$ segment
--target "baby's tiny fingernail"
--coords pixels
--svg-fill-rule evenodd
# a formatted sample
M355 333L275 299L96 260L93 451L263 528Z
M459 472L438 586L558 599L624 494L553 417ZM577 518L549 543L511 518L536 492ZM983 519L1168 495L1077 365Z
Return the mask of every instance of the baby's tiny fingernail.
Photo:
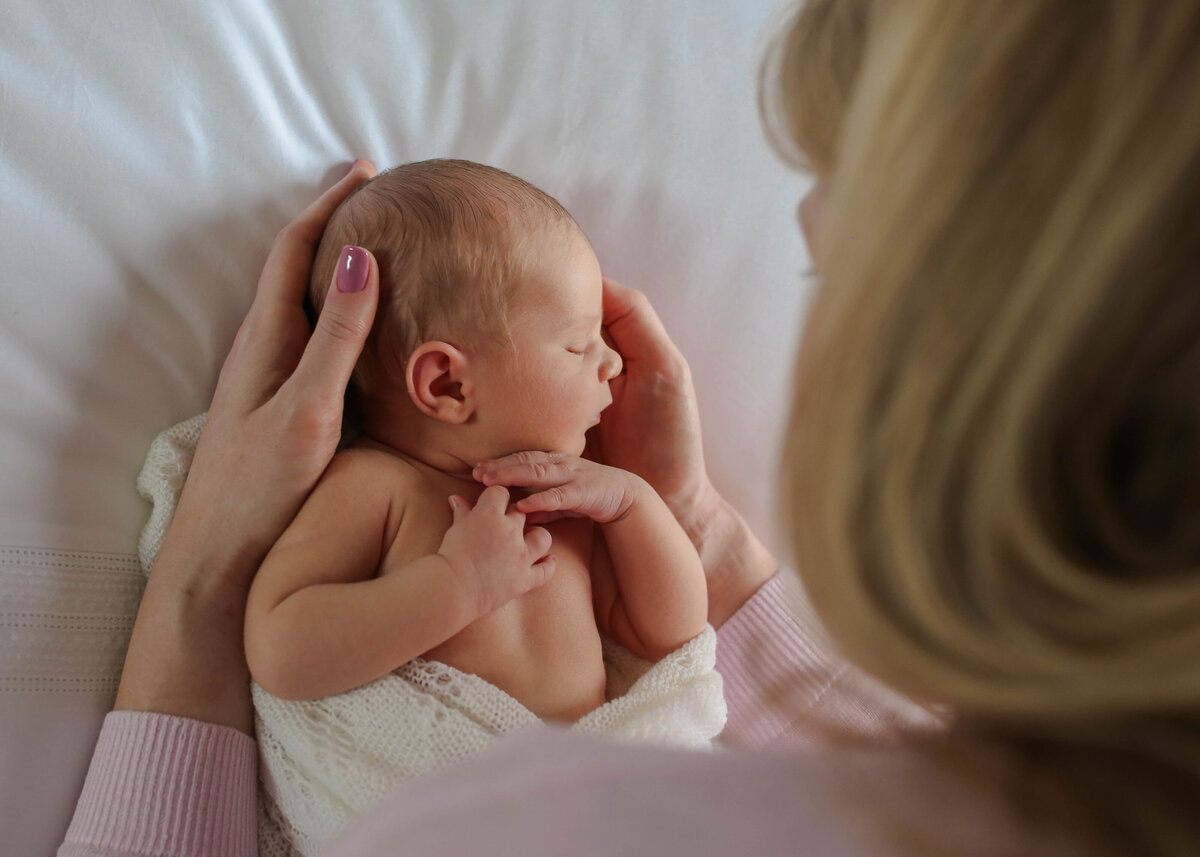
M363 248L347 244L342 250L337 269L336 282L338 290L345 293L359 292L366 286L370 268L370 256Z

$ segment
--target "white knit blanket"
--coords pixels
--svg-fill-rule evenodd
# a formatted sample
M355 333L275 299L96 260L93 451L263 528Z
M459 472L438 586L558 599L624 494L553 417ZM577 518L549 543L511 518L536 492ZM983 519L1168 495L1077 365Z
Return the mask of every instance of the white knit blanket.
M537 716L504 691L478 677L440 663L418 658L379 680L337 696L306 702L283 701L252 684L260 758L260 855L318 855L350 822L379 802L401 781L480 755L500 734L543 725ZM714 670L716 637L711 628L655 664L642 661L608 640L604 645L609 701L574 724L570 730L584 734L694 748L707 748L724 726L726 711L720 676ZM154 441L138 481L138 489L154 506L141 538L138 550L144 571L148 574L171 518L202 427L203 414L163 432Z

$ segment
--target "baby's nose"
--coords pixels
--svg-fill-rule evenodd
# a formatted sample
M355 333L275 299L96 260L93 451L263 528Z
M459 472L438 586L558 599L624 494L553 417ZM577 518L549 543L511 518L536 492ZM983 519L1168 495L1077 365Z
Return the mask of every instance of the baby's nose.
M620 374L623 364L620 354L614 349L605 344L605 351L600 364L600 376L601 380L606 382Z

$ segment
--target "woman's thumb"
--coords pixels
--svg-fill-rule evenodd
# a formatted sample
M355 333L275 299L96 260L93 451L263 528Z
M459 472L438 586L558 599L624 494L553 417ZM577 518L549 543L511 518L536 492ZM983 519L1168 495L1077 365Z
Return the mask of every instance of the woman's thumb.
M371 253L364 248L347 245L342 251L319 317L296 371L295 378L315 395L343 395L373 323L379 295L378 267Z

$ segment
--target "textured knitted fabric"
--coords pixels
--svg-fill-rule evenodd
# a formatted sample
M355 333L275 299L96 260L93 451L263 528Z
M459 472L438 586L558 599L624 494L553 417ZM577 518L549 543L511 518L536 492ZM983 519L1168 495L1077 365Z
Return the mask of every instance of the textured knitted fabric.
M139 561L144 574L149 574L174 513L204 424L206 413L201 413L160 433L152 443L136 484L140 495L152 504L151 514L139 537L138 549Z
M291 854L316 855L351 822L382 799L404 780L476 757L500 735L539 726L543 722L515 698L485 680L440 663L417 658L387 676L343 694L311 701L285 701L252 685L260 759L259 848L262 857L286 857ZM644 662L606 639L604 645L608 701L570 727L580 734L707 749L725 725L726 713L721 677L715 672L716 633L708 626L702 634L656 663ZM160 434L153 442L137 482L140 493L153 504L152 514L139 540L139 560L148 575L173 514L204 423L203 413Z
M839 767L843 752L767 753L765 747L814 745L833 732L858 735L861 740L884 738L910 724L912 703L854 679L856 672L821 647L822 639L804 622L803 595L794 573L786 570L769 580L719 631L718 663L737 664L745 674L725 675L730 719L721 741L760 751L676 755L677 764L689 766L683 782L630 796L635 802L623 815L611 803L646 781L646 766L612 754L613 766L603 772L593 759L570 756L553 746L538 754L528 753L502 771L507 790L521 802L530 800L529 775L541 771L553 776L553 792L575 797L574 808L533 806L545 812L532 822L545 832L539 839L532 831L507 852L539 857L564 852L563 841L553 834L565 821L599 808L616 831L639 839L642 853L678 853L680 822L706 836L707 847L690 850L687 854L791 854L801 841L815 853L895 854L890 848L880 852L819 850L820 837L847 822L825 811L811 812L811 804L834 791L825 775ZM256 758L254 742L232 728L161 714L117 711L109 713L60 857L143 857L148 854L172 854L181 857L252 857L256 853L253 774ZM496 788L486 789L477 770L464 764L434 777L458 776L458 792L422 795L417 806L400 805L409 815L422 817L428 836L471 831L494 840L489 848L457 848L457 853L502 853L505 845L478 807ZM897 783L897 793L925 803L906 817L935 831L954 816L943 796L927 796L926 783L884 765L870 779ZM955 810L978 834L999 841L1012 841L1012 826L983 831L979 807L961 806ZM753 815L713 792L726 784L753 799L767 815ZM573 839L571 851L614 854L611 835L598 843ZM393 834L403 853L422 853L412 828ZM894 800L871 805L895 819L905 815ZM527 730L504 740L554 736L553 730ZM791 758L796 770L773 775L764 769ZM806 825L803 838L781 825L795 816ZM337 852L363 857L387 851L370 846ZM211 846L213 831L224 831L225 841ZM757 767L739 779L734 772L749 765ZM1049 854L1046 847L1030 847L1024 853ZM690 762L698 757L706 763L698 770ZM678 806L673 816L664 801Z
M319 854L356 818L376 805L405 780L478 757L501 735L542 726L542 721L517 700L489 682L438 662L415 659L384 678L343 694L310 701L286 701L253 686L262 779L261 801L266 824L260 825L259 846L262 857L290 854L289 844L306 857ZM713 669L716 633L709 627L704 633L651 666L614 645L606 644L606 663L618 684L632 672L640 674L625 693L590 712L569 728L573 733L707 750L724 725L725 711L720 678Z

